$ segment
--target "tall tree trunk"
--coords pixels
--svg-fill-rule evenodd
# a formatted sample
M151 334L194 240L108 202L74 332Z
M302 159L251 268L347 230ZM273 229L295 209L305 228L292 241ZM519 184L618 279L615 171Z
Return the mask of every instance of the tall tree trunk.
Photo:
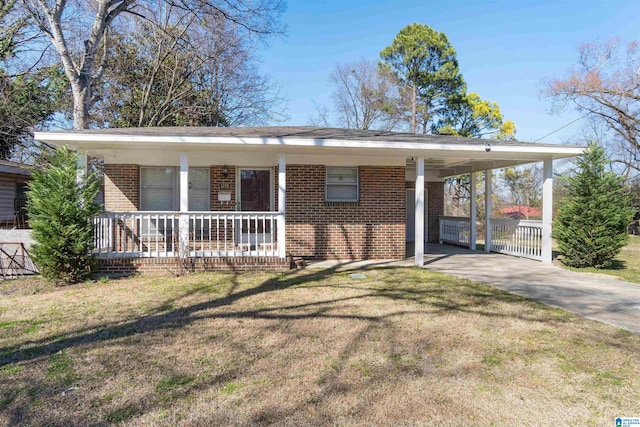
M88 120L90 100L90 92L88 86L88 82L76 81L71 84L73 100L73 112L74 130L81 130L86 129Z
M411 133L416 133L416 125L417 103L417 92L415 84L412 87L412 99L411 101L412 105L411 126Z
M53 44L60 58L61 63L71 86L74 105L74 129L78 130L85 129L87 125L89 108L91 103L91 85L94 70L102 65L106 55L98 56L98 49L113 19L126 10L136 2L132 0L97 0L94 5L95 12L88 36L84 43L84 48L74 54L68 47L63 18L67 4L67 0L56 0L55 4L50 7L43 1L39 0L38 4L42 10L42 14L37 11L30 12L31 16Z

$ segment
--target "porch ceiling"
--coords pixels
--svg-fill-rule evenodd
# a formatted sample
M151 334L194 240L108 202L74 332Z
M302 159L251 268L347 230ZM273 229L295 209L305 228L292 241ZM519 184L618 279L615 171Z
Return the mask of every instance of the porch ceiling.
M425 168L442 177L545 160L572 157L582 153L582 147L520 142L464 138L441 135L421 135L401 133L306 127L208 128L184 128L138 128L70 131L36 132L35 139L54 145L65 145L104 159L108 163L165 164L178 161L180 152L195 153L190 158L190 164L246 164L259 162L276 165L278 153L286 153L288 163L404 165L408 158L425 157Z

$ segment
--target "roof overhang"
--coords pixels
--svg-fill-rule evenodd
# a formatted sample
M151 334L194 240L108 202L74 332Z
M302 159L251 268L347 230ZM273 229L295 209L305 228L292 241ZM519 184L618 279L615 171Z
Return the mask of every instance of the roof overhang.
M198 154L191 157L197 162L224 161L231 164L230 159L239 156L245 159L252 154L276 165L278 153L286 153L288 163L322 163L332 163L332 159L339 163L404 165L408 159L421 157L425 158L425 167L441 177L554 159L573 157L581 154L584 148L574 146L563 146L451 137L425 138L408 138L403 134L398 134L398 140L394 142L394 134L386 132L384 139L361 137L340 138L287 136L274 137L270 136L261 137L236 135L215 136L181 134L180 128L167 128L165 133L141 134L133 130L128 134L125 129L119 129L117 133L106 131L35 132L35 139L52 145L64 145L104 159L106 163L116 163L157 164L185 152Z

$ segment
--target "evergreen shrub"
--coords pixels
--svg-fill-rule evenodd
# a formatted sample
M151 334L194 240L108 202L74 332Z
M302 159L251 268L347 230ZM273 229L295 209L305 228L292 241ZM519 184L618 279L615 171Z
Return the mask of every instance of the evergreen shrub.
M31 250L32 257L44 278L58 284L68 284L83 280L91 273L92 263L91 251L93 242L93 230L92 217L98 213L101 208L94 201L99 188L99 180L95 172L79 175L80 169L77 164L78 154L63 146L44 156L45 167L33 171L33 179L29 186L27 207L32 234L35 243Z
M576 172L563 178L567 184L568 196L560 202L559 209L554 222L553 233L563 257L562 262L569 266L581 268L586 267L604 268L609 266L613 259L628 242L627 230L633 215L630 196L623 184L620 176L607 169L609 162L602 147L592 143L583 155L578 158Z

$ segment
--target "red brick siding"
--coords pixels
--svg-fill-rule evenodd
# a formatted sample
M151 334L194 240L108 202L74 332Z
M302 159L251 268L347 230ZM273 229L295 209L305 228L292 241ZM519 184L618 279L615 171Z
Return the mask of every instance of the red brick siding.
M137 211L139 207L139 169L138 165L124 164L107 164L104 166L105 210L118 212Z
M405 255L405 167L383 167L361 166L359 170L360 188L359 203L325 203L325 165L287 165L287 251L294 256L333 259L402 259Z
M439 217L444 215L444 182L426 182L425 185L428 191L427 210L428 219L427 222L428 229L427 242L432 243L437 243L439 240ZM406 181L406 188L411 189L415 189L415 181ZM411 224L407 225L411 227L415 225Z
M427 238L429 243L437 243L439 240L439 217L444 215L444 182L427 182L426 184L428 191L428 234Z
M279 168L276 164L276 166L272 168L273 180L274 185L273 186L274 195L273 198L273 205L271 208L272 211L278 211L278 174Z
M139 166L124 164L106 164L104 169L105 173L105 210L116 212L126 212L139 210ZM227 166L227 177L222 176L223 165L210 166L211 185L210 192L210 203L212 211L236 211L236 166ZM278 197L277 180L278 167L273 168L274 179L274 202L273 211L277 210ZM231 202L218 202L218 195L219 191L230 192L231 196Z
M295 256L336 259L402 259L405 254L405 167L381 167L363 166L359 168L360 186L360 201L356 203L325 203L325 165L287 165L287 251ZM137 165L117 165L107 164L105 168L105 209L113 211L136 211L139 205L139 169ZM236 167L227 165L228 173L226 178L222 176L222 165L211 166L211 211L232 211L236 209ZM226 204L218 202L218 191L230 191L232 201ZM277 210L277 167L274 167L274 203L273 210Z
M221 165L210 167L211 182L210 187L211 187L210 202L212 211L236 211L236 191L235 187L236 175L236 171L235 166L226 166L227 170L227 177L223 177L223 166ZM229 192L231 196L231 202L218 202L218 192Z

